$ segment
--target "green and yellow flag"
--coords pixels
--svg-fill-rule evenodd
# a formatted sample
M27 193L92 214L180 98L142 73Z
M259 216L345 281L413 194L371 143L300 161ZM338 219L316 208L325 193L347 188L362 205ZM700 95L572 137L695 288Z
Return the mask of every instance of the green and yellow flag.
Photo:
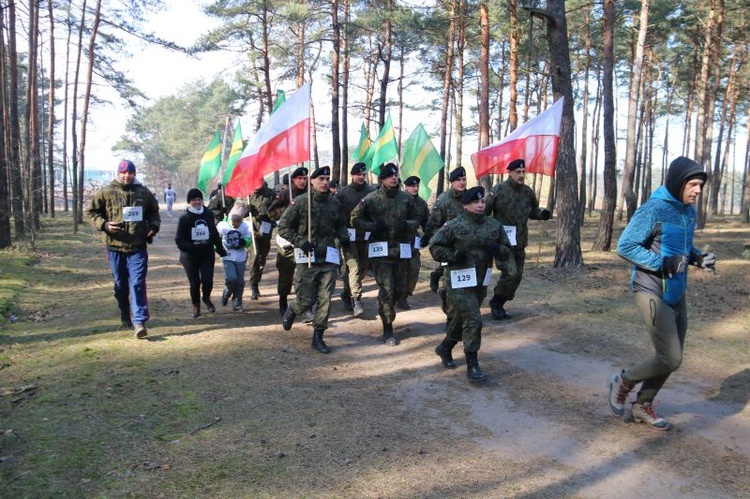
M420 178L419 191L419 195L423 200L428 200L432 192L428 185L430 180L444 168L444 162L432 143L429 136L421 123L420 123L410 136L404 145L401 166L400 175L403 181L410 176L414 175Z
M378 136L369 148L364 161L372 173L378 175L380 171L380 165L390 161L398 157L398 148L391 120L390 113L388 113L386 120Z
M279 106L285 102L285 91L283 90L277 90L276 95L276 97L271 113L272 114L277 110Z
M208 182L214 178L218 173L221 167L222 140L219 131L216 131L213 138L202 157L198 177L197 186L206 194L210 193L207 187Z
M237 124L235 129L234 136L228 160L222 180L222 184L226 186L231 178L233 172L238 159L241 157L244 147L240 123L238 119Z
M354 162L365 162L365 158L368 150L372 142L369 138L364 122L363 122L360 129L360 136L359 143L357 147L354 151L353 158Z

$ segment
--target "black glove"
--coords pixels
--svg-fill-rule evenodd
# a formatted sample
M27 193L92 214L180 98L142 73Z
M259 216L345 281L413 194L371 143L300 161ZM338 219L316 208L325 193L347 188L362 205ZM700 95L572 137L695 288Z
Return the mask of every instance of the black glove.
M662 270L665 277L670 278L681 272L685 272L688 261L687 257L684 255L674 255L676 256L667 257L663 259Z
M215 248L217 253L222 258L227 256L227 252L226 250L223 246L219 246Z
M468 256L466 252L462 250L457 250L454 255L454 263L460 265L462 265L466 263L468 259Z
M286 246L283 248L284 256L287 257L291 257L293 253L293 247L291 246Z
M342 249L346 249L349 248L350 244L350 240L348 239L342 239L344 240L340 240L339 244Z
M698 263L698 267L702 268L711 269L715 268L716 261L716 257L715 253L711 252L703 252L699 258Z
M238 248L242 248L247 246L247 242L244 238L240 238L238 244Z
M305 241L302 245L301 248L304 253L307 254L314 252L315 248L314 244L309 241Z
M544 208L541 212L541 220L549 220L551 217L551 213L549 210L545 209Z
M146 239L147 244L152 244L154 239L153 240L153 236L147 236Z

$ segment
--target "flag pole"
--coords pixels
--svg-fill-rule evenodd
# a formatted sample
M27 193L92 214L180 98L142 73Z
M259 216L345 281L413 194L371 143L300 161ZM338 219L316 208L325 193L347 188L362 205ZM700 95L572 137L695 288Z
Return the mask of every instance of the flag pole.
M223 178L223 174L225 170L226 166L226 162L227 158L225 157L226 147L226 140L230 123L231 117L231 113L226 116L225 126L222 139L221 157L220 178ZM224 191L225 187L222 182L220 191L221 193L222 208L226 209L226 204L225 193Z

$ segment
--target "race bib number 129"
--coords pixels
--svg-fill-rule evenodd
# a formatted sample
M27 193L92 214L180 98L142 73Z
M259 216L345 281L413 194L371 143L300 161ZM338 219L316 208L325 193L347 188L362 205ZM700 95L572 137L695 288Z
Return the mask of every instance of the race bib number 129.
M477 277L475 268L471 267L471 268L452 270L450 271L451 287L454 289L468 288L477 286Z

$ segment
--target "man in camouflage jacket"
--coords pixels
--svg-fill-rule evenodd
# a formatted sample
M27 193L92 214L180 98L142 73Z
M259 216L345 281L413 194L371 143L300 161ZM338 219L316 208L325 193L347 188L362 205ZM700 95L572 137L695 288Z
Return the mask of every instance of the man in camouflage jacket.
M397 307L406 310L411 308L407 301L408 296L412 296L417 284L421 267L421 259L420 250L423 246L421 237L417 234L415 234L412 241L412 258L410 262L408 273L407 295L404 299L397 303ZM424 231L429 215L429 209L427 203L419 196L420 178L416 176L411 176L404 180L404 189L414 200L415 208L418 214L419 226ZM419 237L419 245L416 244Z
M323 340L323 334L327 328L331 301L340 262L340 254L339 245L345 248L349 245L349 237L340 204L329 191L330 168L326 166L316 169L310 176L312 189L312 193L296 197L279 221L279 234L295 246L297 255L296 276L297 285L295 301L287 307L282 322L284 330L290 330L297 315L309 311L317 303L312 323L314 331L311 347L317 351L328 354L330 350ZM315 258L310 264L303 260Z
M486 295L486 289L491 279L491 266L493 258L499 269L502 261L510 255L509 243L500 223L484 214L485 204L483 187L478 186L465 191L462 197L462 202L465 207L464 212L451 220L435 233L430 243L430 252L435 260L448 262L446 275L447 299L452 313L452 317L446 329L446 336L435 351L441 358L444 368L453 370L456 366L451 351L458 342L462 340L466 361L468 378L473 381L485 380L486 376L479 367L477 355L481 345L481 336L482 324L480 306Z
M400 190L398 168L394 163L382 165L379 173L380 187L377 191L367 195L353 211L351 215L351 225L358 231L365 231L371 233L368 251L371 265L379 289L378 296L379 315L383 325L383 341L388 345L393 346L399 344L393 333L393 324L396 315L395 304L406 296L408 269L411 258L411 242L419 224L418 214L415 208L413 197Z
M270 248L273 229L275 224L268 215L268 209L276 195L274 190L268 187L267 183L264 181L261 187L255 190L249 199L249 213L252 215L254 247L253 258L250 271L251 300L258 300L260 295L259 290L259 285Z
M524 184L525 176L525 163L523 159L516 159L507 166L508 178L493 188L486 203L486 213L492 216L502 224L511 244L512 256L505 261L501 269L501 275L494 289L494 294L490 302L492 317L498 320L511 318L504 308L505 303L513 299L522 278L525 261L525 248L528 242L528 232L527 223L529 219L540 220L549 220L551 215L549 210L539 208L538 202L535 194L530 187Z
M343 251L346 267L344 274L344 287L341 297L347 310L352 311L354 317L361 317L364 311L361 303L362 285L368 266L368 242L365 238L365 232L349 226L351 244ZM365 196L376 190L375 186L366 184L366 164L359 162L354 164L350 170L351 182L337 193L336 198L340 201L345 219L348 223L353 210ZM353 231L355 237L351 237Z

